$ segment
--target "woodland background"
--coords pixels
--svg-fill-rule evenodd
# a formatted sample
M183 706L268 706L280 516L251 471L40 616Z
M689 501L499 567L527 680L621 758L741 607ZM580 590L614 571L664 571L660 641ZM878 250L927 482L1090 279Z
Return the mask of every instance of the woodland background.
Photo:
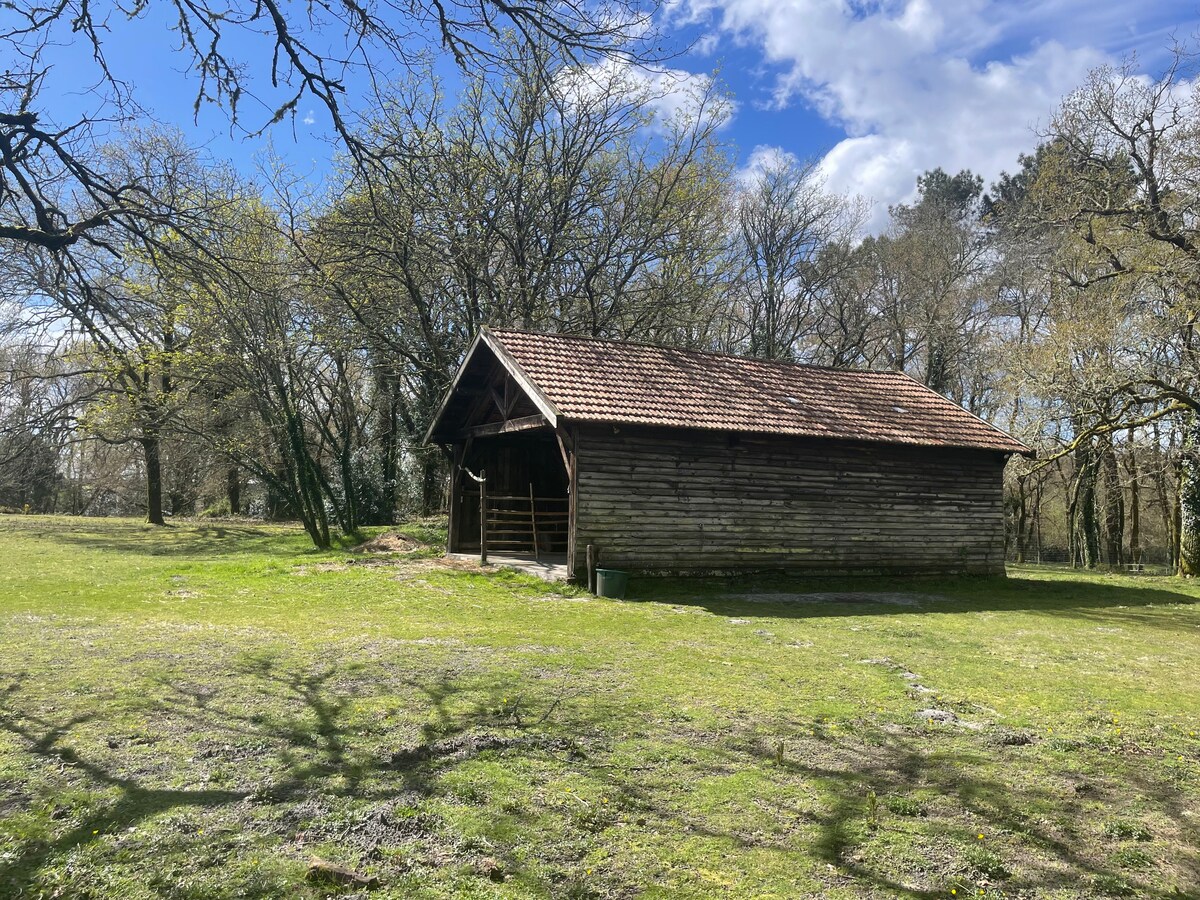
M153 524L181 514L299 518L318 547L342 533L443 507L445 460L419 441L472 336L485 324L645 341L841 367L901 369L1037 448L1039 459L1012 461L1006 483L1010 557L1093 567L1147 562L1194 574L1200 566L1200 100L1191 48L1179 47L1158 80L1101 67L1069 95L1011 172L989 185L970 171L923 173L915 203L892 207L883 233L865 233L869 200L828 192L817 164L779 155L742 171L721 131L732 103L716 81L680 86L642 77L658 60L649 10L627 4L599 15L581 4L410 1L387 7L255 4L236 17L204 3L179 3L183 56L198 84L197 100L237 115L244 71L220 37L241 27L265 36L281 84L295 86L273 117L293 116L300 98L315 99L332 113L342 152L334 177L318 185L267 156L251 179L147 119L126 87L103 73L104 24L139 9L88 3L10 9L0 40L12 60L0 81L0 508L96 516L144 512ZM62 123L41 97L45 51L67 30L100 65L101 112ZM348 103L336 72L348 64L386 68L371 96ZM336 25L348 38L344 56L317 52L305 35ZM434 76L437 54L453 56L462 72L451 93Z

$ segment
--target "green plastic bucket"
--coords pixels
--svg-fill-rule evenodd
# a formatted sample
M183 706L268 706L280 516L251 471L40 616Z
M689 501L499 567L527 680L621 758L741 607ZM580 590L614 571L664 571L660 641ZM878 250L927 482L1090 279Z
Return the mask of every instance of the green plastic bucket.
M596 568L596 592L598 596L620 599L624 598L628 582L628 573L614 569Z

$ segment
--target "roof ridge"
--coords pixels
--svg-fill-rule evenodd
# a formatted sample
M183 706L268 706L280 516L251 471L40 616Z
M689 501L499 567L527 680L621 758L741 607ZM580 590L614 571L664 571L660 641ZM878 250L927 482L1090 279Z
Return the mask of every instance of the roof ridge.
M785 360L779 360L750 356L724 351L694 349L647 341L607 338L589 335L577 335L558 332L544 332L521 328L485 326L488 331L498 336L507 333L543 338L553 338L601 344L642 347L681 353L697 356L715 357L780 367L813 369L852 375L882 375L911 377L902 371L893 369L859 369Z

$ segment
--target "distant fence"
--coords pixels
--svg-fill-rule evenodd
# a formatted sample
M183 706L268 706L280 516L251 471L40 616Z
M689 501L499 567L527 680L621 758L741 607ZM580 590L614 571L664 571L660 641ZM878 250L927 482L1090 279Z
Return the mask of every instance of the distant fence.
M1119 566L1099 565L1095 571L1104 571L1152 575L1169 575L1174 574L1169 562L1169 557L1165 549L1159 552L1152 549L1143 551L1140 563L1125 563ZM1069 549L1058 547L1046 547L1038 549L1032 548L1027 549L1023 563L1044 565L1067 569L1071 568L1071 555ZM1016 550L1010 547L1005 561L1016 564Z

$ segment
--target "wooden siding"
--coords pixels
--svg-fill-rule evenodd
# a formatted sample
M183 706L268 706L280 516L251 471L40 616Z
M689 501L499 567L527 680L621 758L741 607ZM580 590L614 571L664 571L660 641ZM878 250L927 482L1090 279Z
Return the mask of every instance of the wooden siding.
M705 572L756 569L797 569L815 572L1003 573L1004 549L1002 479L1005 457L997 452L920 448L814 439L763 437L710 432L588 425L577 432L576 546L597 545L603 564L633 571ZM576 578L584 554L574 555Z

